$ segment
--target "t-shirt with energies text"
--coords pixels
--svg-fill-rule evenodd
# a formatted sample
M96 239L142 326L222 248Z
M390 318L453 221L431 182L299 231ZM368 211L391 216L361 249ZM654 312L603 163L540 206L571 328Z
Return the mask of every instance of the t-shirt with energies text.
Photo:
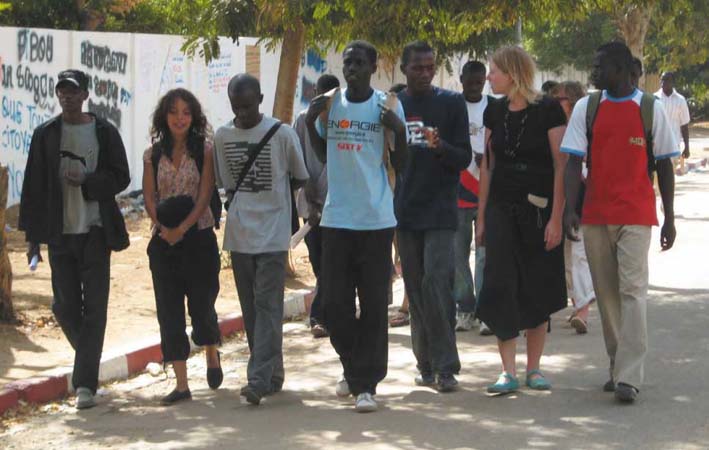
M396 221L393 208L393 196L388 180L383 160L384 142L384 128L380 121L381 105L386 101L386 93L375 89L369 99L362 102L350 102L346 96L347 89L337 91L333 98L328 117L326 134L321 120L316 121L319 135L327 138L328 191L320 226L356 230L375 230L396 227ZM402 122L406 122L403 109L399 102L395 112Z

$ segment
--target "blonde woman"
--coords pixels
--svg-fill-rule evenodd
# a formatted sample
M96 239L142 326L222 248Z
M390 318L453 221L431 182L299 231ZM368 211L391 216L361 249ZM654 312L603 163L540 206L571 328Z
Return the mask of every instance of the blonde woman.
M560 143L565 130L566 118L558 102L548 97L541 97L533 87L535 63L522 48L509 46L499 49L491 58L488 79L494 93L505 95L504 99L485 111L483 120L486 136L486 150L481 170L479 220L476 236L476 245L485 245L487 259L477 316L489 326L498 339L498 346L502 362L502 372L496 382L488 386L488 393L502 394L516 391L519 387L515 363L517 338L522 330L526 330L527 350L526 385L531 389L546 390L552 386L539 369L550 315L567 305L562 238L562 220L564 204L563 172L567 157L560 152Z
M591 275L585 251L582 232L579 228L577 235L578 240L567 239L564 245L567 289L571 297L574 308L574 312L568 321L578 334L586 334L588 329L588 322L589 306L595 299L595 293L593 287ZM584 88L578 81L564 81L552 89L551 93L552 97L558 100L568 120L577 101L586 95ZM585 175L580 188L576 211L581 216L585 191Z

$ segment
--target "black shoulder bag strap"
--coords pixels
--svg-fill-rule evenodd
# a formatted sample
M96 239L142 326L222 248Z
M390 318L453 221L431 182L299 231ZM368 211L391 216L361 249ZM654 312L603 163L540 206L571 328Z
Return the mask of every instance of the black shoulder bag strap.
M240 172L236 181L235 188L227 191L227 197L232 196L237 192L261 151L277 131L282 123L278 120L268 131L257 145L248 149L248 159ZM225 207L228 211L228 201Z

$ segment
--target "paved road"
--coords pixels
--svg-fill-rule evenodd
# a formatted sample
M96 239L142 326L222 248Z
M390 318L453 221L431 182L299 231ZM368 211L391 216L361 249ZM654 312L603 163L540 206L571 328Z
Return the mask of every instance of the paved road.
M543 366L555 388L549 393L522 391L515 395L497 398L484 395L484 386L495 378L499 368L494 340L471 333L459 333L459 348L463 365L460 391L449 395L413 386L415 368L407 329L391 329L389 377L380 386L381 411L363 416L353 412L351 402L334 397L334 384L340 372L336 356L326 340L313 340L302 323L285 324L287 376L284 392L266 400L259 408L248 405L238 398L238 388L244 383L246 355L243 339L235 338L224 344L223 364L227 373L223 388L215 392L206 389L204 357L198 353L189 361L194 401L169 408L158 406L156 399L171 389L173 381L147 374L105 388L98 407L77 413L67 402L50 405L26 421L11 424L0 436L0 447L11 449L52 448L199 449L203 448L296 449L506 449L529 448L607 449L709 449L709 327L709 280L706 260L709 253L709 171L678 178L676 211L679 237L675 250L659 253L659 237L654 239L651 251L651 288L649 314L651 346L647 367L647 381L635 406L620 405L600 389L608 374L597 312L592 310L589 335L579 336L564 324L568 310L555 316Z

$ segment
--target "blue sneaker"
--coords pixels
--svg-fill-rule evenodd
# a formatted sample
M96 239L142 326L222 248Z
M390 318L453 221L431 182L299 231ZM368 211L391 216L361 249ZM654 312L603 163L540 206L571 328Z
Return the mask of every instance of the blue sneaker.
M488 385L487 390L488 393L497 394L505 394L514 392L519 389L519 383L518 379L514 376L506 372L500 374L497 380L494 384Z

